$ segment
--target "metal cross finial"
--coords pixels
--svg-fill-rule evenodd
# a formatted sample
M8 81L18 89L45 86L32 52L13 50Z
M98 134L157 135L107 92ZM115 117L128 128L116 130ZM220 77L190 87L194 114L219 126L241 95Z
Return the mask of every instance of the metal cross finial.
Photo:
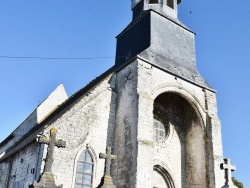
M99 154L99 158L104 159L106 159L105 170L105 174L106 176L110 176L111 160L117 159L117 156L116 155L112 155L111 152L111 147L107 147L106 154L102 153Z
M54 147L64 147L66 146L66 142L61 140L62 139L58 140L56 138L57 130L56 128L52 128L51 130L50 128L50 136L49 138L45 136L41 136L38 138L38 142L40 143L47 144L48 146L47 152L46 161L44 172L52 172L52 165L54 160L53 156L54 152Z
M236 170L236 169L235 165L231 165L231 163L230 159L224 159L224 163L220 163L222 164L220 166L222 170L225 170L225 180L226 178L225 186L233 185L232 178L232 174L231 172Z

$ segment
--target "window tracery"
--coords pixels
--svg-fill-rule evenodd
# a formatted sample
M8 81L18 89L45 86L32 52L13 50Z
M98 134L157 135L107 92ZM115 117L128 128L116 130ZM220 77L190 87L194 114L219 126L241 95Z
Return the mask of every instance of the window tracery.
M85 149L80 155L77 162L76 172L75 183L75 188L92 188L93 176L93 170L94 164L93 157L89 150L87 149Z

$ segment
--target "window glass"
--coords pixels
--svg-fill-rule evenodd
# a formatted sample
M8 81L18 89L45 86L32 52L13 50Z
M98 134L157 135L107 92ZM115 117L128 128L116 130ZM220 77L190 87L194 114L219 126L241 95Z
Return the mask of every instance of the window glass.
M93 158L90 152L89 153L88 149L87 149L83 151L80 156L77 163L75 183L75 188L92 188L93 170Z
M154 140L157 142L161 142L165 139L166 135L166 131L164 126L159 120L155 119L154 119Z

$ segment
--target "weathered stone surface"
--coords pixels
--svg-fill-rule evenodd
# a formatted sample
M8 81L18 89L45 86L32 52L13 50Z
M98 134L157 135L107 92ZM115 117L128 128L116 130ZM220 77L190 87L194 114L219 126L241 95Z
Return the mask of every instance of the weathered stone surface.
M112 155L111 152L111 147L107 147L107 150L106 154L102 153L99 154L99 158L101 159L105 159L105 173L103 173L107 176L110 176L111 175L110 170L111 172L111 160L113 160L117 159L117 156L116 155Z
M45 172L42 176L40 181L38 182L40 183L35 182L34 184L29 187L33 188L62 188L63 186L64 185L57 186L55 183L53 173L49 172Z
M111 176L105 175L102 180L102 182L103 180L102 185L98 186L98 188L116 188L116 187L113 182L113 178Z
M77 165L80 154L87 148L91 155L91 169L85 171L94 179L88 184L96 188L103 177L102 186L108 188L116 186L120 188L151 188L157 186L183 188L189 187L208 188L219 188L224 184L223 171L219 170L222 159L221 127L217 114L216 97L214 91L210 89L203 78L198 74L195 65L194 33L155 12L151 12L147 23L153 24L147 28L151 29L150 39L145 47L147 50L134 56L134 59L124 59L124 67L120 67L113 72L109 72L91 87L87 86L83 93L74 95L61 107L59 112L39 124L40 128L36 133L43 133L47 137L41 137L41 141L48 144L51 127L59 130L57 136L67 142L67 147L58 149L55 145L64 146L63 142L54 140L49 147L46 153L48 145L38 146L33 142L26 142L21 149L11 156L10 160L0 164L1 171L5 174L1 177L0 186L5 187L21 184L26 187L44 172L39 183L33 185L39 187L57 187L62 184L66 188L74 187L76 180ZM161 115L156 107L158 102L166 115L163 124L168 127L168 135L160 142L155 140L154 118ZM106 165L106 172L104 161L98 159L98 153L103 152L107 145L112 147L118 159ZM16 131L17 138L26 134L35 123L33 116ZM137 45L136 41L131 40L126 51L120 53L121 57L128 53L131 48ZM5 150L15 142L12 140L0 148L0 153ZM46 159L47 152L50 157Z
M66 147L66 142L61 140L57 140L56 137L57 131L59 131L55 128L51 128L50 131L50 137L42 136L41 135L38 139L38 142L41 144L46 144L48 145L46 158L45 161L46 161L44 171L39 182L35 182L33 185L34 188L62 188L63 186L64 185L57 186L55 185L54 176L52 172L52 167L54 160L54 150L55 146L59 148L62 147Z
M117 159L114 163L114 167L116 170L116 176L113 176L114 180L116 186L120 188L133 188L136 186L137 172L137 154L137 129L138 107L137 80L138 79L137 70L137 63L132 63L117 73L116 87L117 91L117 100L116 121L114 153L117 155Z
M115 188L114 183L113 185L113 180L111 176L111 160L113 160L117 159L117 156L116 155L112 155L111 152L111 147L107 147L106 154L102 153L99 154L99 158L104 159L105 159L105 170L104 175L105 173L101 187L102 188Z
M127 182L133 182L135 177L136 187L153 187L152 170L155 165L159 165L168 171L173 180L175 187L197 186L200 188L214 188L222 185L223 179L223 174L218 168L222 158L222 148L220 128L220 124L216 112L216 99L213 92L205 89L167 73L140 59L137 59L118 73L118 98L116 139L115 152L119 156L116 165L118 173L116 181L118 187L133 187L135 184L131 183L128 186ZM169 136L161 143L155 143L152 136L154 131L153 124L153 115L154 101L159 95L165 93L172 94L168 96L178 97L178 99L169 99L169 103L166 107L170 118L170 129ZM137 153L135 158L130 154ZM132 172L137 172L135 176ZM133 146L137 143L138 147Z
M47 155L45 161L46 161L45 165L44 172L47 172L52 173L52 166L54 159L54 150L55 146L59 148L62 147L66 147L66 142L61 140L62 139L58 140L56 139L56 135L58 130L55 128L51 128L50 131L50 137L42 136L41 135L38 139L38 142L42 144L47 144L48 146L47 151Z

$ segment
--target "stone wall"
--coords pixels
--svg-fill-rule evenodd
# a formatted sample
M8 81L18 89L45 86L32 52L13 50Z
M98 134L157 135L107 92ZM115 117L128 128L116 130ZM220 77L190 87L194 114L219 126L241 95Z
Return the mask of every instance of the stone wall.
M180 160L181 155L180 150L181 146L180 141L180 134L177 134L173 128L170 128L170 132L171 140L167 140L161 144L153 142L152 136L153 114L153 102L157 96L165 92L175 93L187 100L199 116L200 126L204 126L201 130L205 131L203 136L196 141L204 139L205 148L201 151L197 148L195 152L204 152L203 159L206 155L206 164L204 164L204 169L200 168L200 172L205 170L209 178L204 177L206 182L206 185L212 188L222 186L221 180L224 178L223 173L219 168L219 163L222 162L222 148L220 128L220 125L217 114L215 93L205 89L167 73L145 62L138 60L138 91L139 97L138 136L138 166L137 170L138 176L137 182L139 182L138 187L152 187L152 179L149 178L153 176L146 172L146 166L151 166L151 173L154 165L160 165L164 167L168 170L174 181L176 187L183 187L183 176L186 176L186 182L188 179L188 174L186 174L181 171ZM207 121L208 117L209 117L211 121L210 125ZM191 146L188 150L192 150ZM193 155L197 155L192 151ZM211 160L215 157L215 161ZM152 146L154 149L152 152ZM198 148L199 143L197 143ZM216 179L214 176L215 173ZM148 179L148 182L145 184Z
M126 187L151 188L153 185L153 169L155 165L159 165L166 169L172 178L176 187L193 187L198 183L197 187L208 187L213 188L222 185L223 174L219 169L219 164L222 160L222 147L219 121L217 115L215 94L211 91L181 79L165 72L149 64L138 59L117 73L117 97L118 101L116 122L117 122L115 145L115 150L118 155L118 159L116 164L117 174L116 182L119 187ZM183 128L182 133L176 129L176 125L170 125L170 139L162 143L155 143L153 139L153 108L156 97L165 92L175 93L178 96L182 97L190 107L191 113L187 114L185 122L190 121L190 131L186 132ZM192 114L196 114L192 120ZM210 119L210 124L207 120ZM216 157L215 161L212 159Z
M137 171L137 128L138 106L137 81L137 63L132 63L117 73L116 87L117 93L117 103L116 120L115 143L115 153L117 154L118 160L117 158L115 169L117 173L115 180L117 187L122 188L135 188L137 183L136 181Z
M0 163L0 187L6 187L7 182L8 178L8 170L9 166L8 162L4 162L6 163Z
M75 180L76 163L79 155L82 151L88 147L94 158L94 164L93 187L98 187L104 172L104 164L105 160L99 158L98 156L100 152L105 153L107 146L112 146L113 144L114 133L115 103L115 94L112 88L113 79L112 75L110 75L85 94L77 101L70 106L62 113L49 123L44 131L44 135L49 136L49 130L52 128L58 128L57 138L66 141L66 148L55 148L54 159L52 170L55 177L55 181L58 186L62 184L66 188L73 187ZM46 156L46 150L43 151L41 155ZM43 170L43 167L39 168Z
M222 145L221 126L220 121L218 117L217 110L217 105L215 93L209 91L205 91L206 102L207 116L207 129L209 134L208 147L211 148L211 152L212 154L209 158L209 164L210 164L209 168L210 174L215 173L213 174L215 175L210 177L210 182L214 182L215 186L216 187L220 187L225 184L223 183L225 182L224 175L224 171L220 169L220 164L223 163L223 150Z
M8 162L2 163L1 166L5 166L4 176L1 176L2 181L0 185L5 188L8 183L8 188L12 188L23 187L27 188L34 178L34 172L36 160L36 143L32 143L22 150L19 150L15 155L11 156L8 160ZM2 179L2 177L6 177L4 178Z
M118 188L152 188L155 183L162 175L155 171L154 168L163 169L167 172L167 176L171 179L169 187L174 184L176 188L189 187L197 182L201 183L199 188L207 187L211 188L219 187L223 184L224 174L218 167L222 160L222 149L220 123L217 114L216 98L214 92L183 80L141 60L139 58L116 73L110 74L54 118L44 126L42 134L48 137L51 128L58 128L57 138L66 141L66 148L55 148L54 159L52 169L57 186L63 184L65 188L74 188L76 165L79 155L87 147L93 156L94 164L93 187L97 187L100 183L104 172L104 166L105 160L99 159L98 155L105 152L108 145L114 148L113 154L117 155L118 159L113 163L111 173ZM12 163L7 161L0 164L1 181L0 185L4 185L7 181L6 177L11 166L9 186L28 186L34 179L38 179L43 170L48 146L40 145L34 142L11 157ZM169 134L167 139L161 143L155 142L153 121L154 108L157 97L164 93L171 93L181 98L184 102L179 101L185 107L172 118L178 119L178 113L187 114L181 116L189 128L178 127L170 122ZM178 99L174 104L179 108ZM199 179L198 172L202 174ZM197 148L193 147L197 142ZM195 160L201 162L196 164ZM37 171L32 171L37 167ZM193 172L188 175L188 171Z
M105 160L99 158L98 156L100 152L105 153L107 145L113 147L114 139L116 99L116 94L114 90L115 82L115 75L108 75L107 77L87 92L75 102L69 106L60 114L45 125L41 134L49 137L49 132L51 128L58 128L57 138L66 141L66 148L59 148L55 147L54 157L54 161L52 169L56 184L59 185L63 184L65 188L69 188L73 187L75 179L76 164L79 154L88 147L94 159L94 163L93 186L96 187L100 184L104 171L104 166ZM7 174L7 169L11 166L10 180L9 182L10 188L14 186L28 187L28 184L32 183L34 179L38 180L43 171L47 152L47 146L43 144L39 146L35 142L16 153L16 154L12 156L12 163L8 161L0 163L0 171L2 171L0 185L2 185L8 180L2 180ZM30 126L24 130L20 128L26 126L21 126L15 131L19 130L20 134L24 134L28 131ZM31 169L35 168L37 164L37 170L31 173Z

